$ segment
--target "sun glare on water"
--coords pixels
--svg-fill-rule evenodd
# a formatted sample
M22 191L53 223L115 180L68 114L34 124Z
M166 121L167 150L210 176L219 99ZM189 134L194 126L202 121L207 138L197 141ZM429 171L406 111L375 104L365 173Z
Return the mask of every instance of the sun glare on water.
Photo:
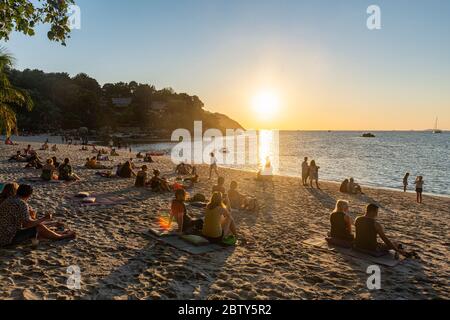
M279 98L277 94L273 92L269 91L263 91L254 96L253 99L252 104L254 112L261 118L265 119L269 119L274 116L278 112L280 104Z

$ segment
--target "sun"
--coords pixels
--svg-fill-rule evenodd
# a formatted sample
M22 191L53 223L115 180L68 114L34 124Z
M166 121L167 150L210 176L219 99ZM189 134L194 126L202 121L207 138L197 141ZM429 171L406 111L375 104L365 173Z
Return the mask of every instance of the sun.
M274 116L278 112L280 104L279 97L275 92L271 91L262 91L253 97L252 104L254 112L262 118L268 119Z

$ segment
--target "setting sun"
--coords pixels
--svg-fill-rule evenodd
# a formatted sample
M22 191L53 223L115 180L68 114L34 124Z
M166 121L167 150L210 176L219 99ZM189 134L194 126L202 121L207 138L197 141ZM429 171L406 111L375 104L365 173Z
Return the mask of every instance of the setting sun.
M262 118L268 118L275 115L278 111L280 104L279 97L274 92L268 91L263 91L254 96L252 103L253 108L256 113Z

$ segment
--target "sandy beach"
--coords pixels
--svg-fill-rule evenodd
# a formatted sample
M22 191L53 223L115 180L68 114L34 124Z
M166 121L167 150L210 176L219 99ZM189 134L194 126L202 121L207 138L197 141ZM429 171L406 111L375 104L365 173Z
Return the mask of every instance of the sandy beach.
M264 187L254 181L254 173L221 168L219 173L227 179L226 186L234 179L246 194L257 196L260 206L259 213L233 212L239 232L239 246L199 256L195 256L161 244L148 234L149 224L161 212L168 210L173 194L154 194L150 190L134 188L134 180L105 179L95 175L95 170L84 170L85 159L93 153L80 151L80 146L59 146L59 152L38 152L42 159L53 156L61 160L68 156L82 181L72 184L33 184L35 192L29 204L42 215L47 212L53 212L56 219L65 223L78 234L77 240L42 244L35 248L30 244L0 249L0 299L450 299L449 233L450 198L425 195L423 204L415 203L415 194L389 190L365 188L365 196L341 195L338 184L322 182L322 190L304 188L298 178L274 177L274 187ZM393 268L382 268L382 290L370 291L366 287L368 262L339 255L338 253L306 246L301 241L328 234L329 228L329 216L337 199L349 199L353 217L361 214L368 203L375 202L381 206L380 220L389 236L419 253L421 260L406 260ZM18 150L25 148L28 143L24 141L18 146L0 146L0 182L20 181L23 177L38 177L41 171L24 169L24 164L6 161ZM81 208L68 198L81 191L125 198L127 203L108 207ZM69 290L66 285L69 266L80 266L82 281L80 290ZM209 196L212 185L206 178L207 167L199 167L201 181L190 193L202 193ZM165 174L173 173L174 166L168 157L157 157L149 169L158 168ZM122 150L111 165L134 156ZM34 149L39 149L42 141L31 143Z

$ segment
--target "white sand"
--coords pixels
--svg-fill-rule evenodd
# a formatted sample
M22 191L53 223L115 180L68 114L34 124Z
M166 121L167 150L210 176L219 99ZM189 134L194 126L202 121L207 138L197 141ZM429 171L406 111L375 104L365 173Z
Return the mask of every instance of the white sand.
M275 189L264 189L254 181L251 173L225 169L219 171L227 178L227 186L233 178L246 193L258 196L261 209L258 214L234 213L239 230L241 244L237 248L200 256L193 256L160 244L148 235L149 221L157 215L158 211L168 209L172 194L161 195L134 188L134 180L112 180L95 177L95 171L81 169L86 157L92 156L91 152L79 151L80 147L61 146L56 156L61 160L68 155L83 181L66 187L54 184L40 184L35 187L35 193L30 203L39 213L52 212L78 234L77 241L42 244L36 250L27 244L15 248L0 249L0 299L417 299L450 298L449 235L450 198L425 196L423 205L416 204L414 194L378 189L366 189L366 196L344 196L338 192L338 184L322 183L322 192L301 187L298 178L275 177ZM370 263L344 257L329 251L322 251L303 245L300 241L327 234L329 226L329 214L338 198L350 199L352 212L360 213L369 202L375 201L382 206L380 218L389 236L404 243L408 248L421 251L422 261L404 261L396 268L382 268L382 291L369 291L366 286L366 268ZM129 204L106 208L80 209L65 197L81 191L89 191L122 196L130 200ZM16 181L25 176L40 176L40 171L23 169L24 164L7 162L8 157L27 145L23 141L19 147L0 145L0 182ZM65 269L75 264L81 268L82 281L80 290L69 290L66 285L68 275ZM158 168L164 173L173 172L173 166L169 159L160 157L150 168ZM192 192L210 195L211 184L204 178ZM123 151L123 157L115 159L116 163L131 156ZM39 139L32 147L38 150L43 140ZM52 152L43 152L40 157L54 156ZM203 178L206 174L206 167L202 167L199 172Z

